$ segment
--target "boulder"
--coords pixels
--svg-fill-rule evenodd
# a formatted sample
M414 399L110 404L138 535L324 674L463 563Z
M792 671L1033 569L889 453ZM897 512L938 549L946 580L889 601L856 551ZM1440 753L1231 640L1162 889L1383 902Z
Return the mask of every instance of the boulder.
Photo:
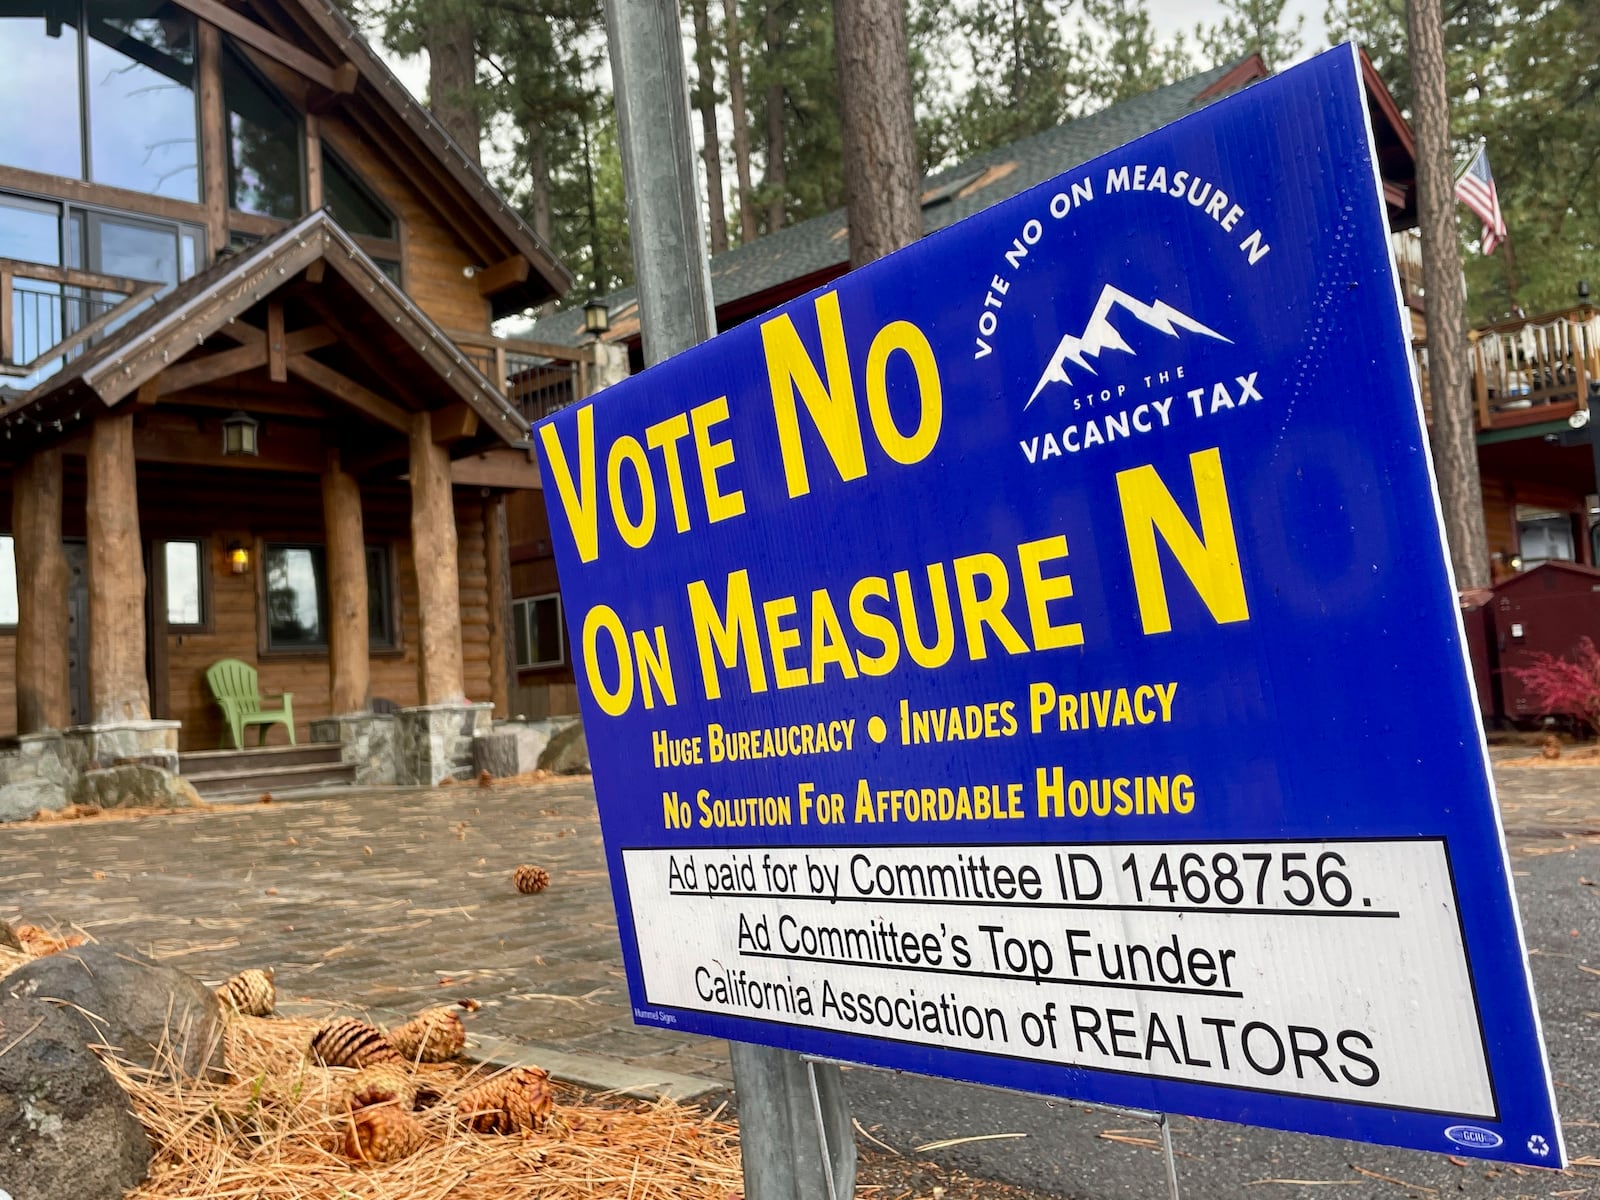
M87 1040L111 1047L121 1060L166 1071L174 1065L186 1076L222 1074L222 1009L211 989L178 969L157 964L134 951L110 943L78 947L34 960L6 977L0 985L0 996L59 1000L76 1007L69 1010Z
M575 721L553 735L538 760L539 768L555 774L569 775L590 773L589 755L581 721Z
M138 807L179 808L200 806L203 802L191 783L183 777L152 763L122 761L107 767L92 767L83 773L78 788L80 802L101 808Z
M65 1009L41 1000L0 996L0 1045L7 1047L0 1059L0 1189L15 1200L117 1200L146 1178L151 1149L142 1127L130 1113L128 1098L84 1041L79 1023Z

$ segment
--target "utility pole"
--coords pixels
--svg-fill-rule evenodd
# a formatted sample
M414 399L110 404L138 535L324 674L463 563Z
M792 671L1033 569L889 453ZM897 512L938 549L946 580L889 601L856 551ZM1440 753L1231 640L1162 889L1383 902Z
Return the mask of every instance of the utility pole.
M626 197L640 307L645 363L654 364L710 338L715 326L697 183L677 0L606 0L606 19ZM855 1146L840 1073L836 1066L808 1063L796 1053L732 1041L730 1048L737 1098L746 1196L751 1200L833 1200L854 1194Z
M1432 419L1431 444L1449 550L1458 589L1489 587L1488 552L1476 442L1476 419L1468 371L1461 256L1456 227L1454 179L1449 129L1449 109L1440 0L1406 0L1413 98L1419 221L1428 336L1428 359Z

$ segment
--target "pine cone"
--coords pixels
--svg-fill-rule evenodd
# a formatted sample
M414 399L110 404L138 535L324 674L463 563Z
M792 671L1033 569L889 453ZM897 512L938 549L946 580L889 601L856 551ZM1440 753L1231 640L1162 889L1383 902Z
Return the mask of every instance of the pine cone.
M313 1059L323 1065L333 1067L365 1067L385 1063L398 1063L403 1061L382 1031L366 1023L347 1017L332 1020L319 1027L313 1035L309 1047Z
M547 1072L539 1068L518 1068L493 1078L461 1095L456 1104L456 1114L476 1132L508 1134L540 1128L550 1117L555 1103Z
M345 1137L345 1153L351 1159L371 1163L395 1162L414 1153L422 1147L425 1137L424 1129L413 1117L393 1106L384 1105L357 1109L351 1113Z
M518 891L524 894L536 894L546 889L550 882L549 872L543 867L523 864L516 867L513 873L513 881Z
M493 777L491 773L488 769L482 769L477 778L478 785L482 788L490 788L493 784Z
M274 1012L276 995L272 971L252 968L235 974L216 989L216 994L225 1009L232 1009L244 1015L260 1017L270 1016Z
M402 1112L410 1112L416 1105L417 1085L405 1070L391 1065L381 1065L364 1069L349 1081L346 1091L347 1106L352 1111L379 1105L388 1105Z
M1558 738L1553 735L1546 735L1541 744L1543 757L1547 759L1559 759L1562 755L1562 747Z
M427 1009L412 1020L388 1031L388 1037L395 1050L408 1062L445 1062L455 1057L463 1047L465 1040L465 1029L459 1017L450 1007L439 1006Z

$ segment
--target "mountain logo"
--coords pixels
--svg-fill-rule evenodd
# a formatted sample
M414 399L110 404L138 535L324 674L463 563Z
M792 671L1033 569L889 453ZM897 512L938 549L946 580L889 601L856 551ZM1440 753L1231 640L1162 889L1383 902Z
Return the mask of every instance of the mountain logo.
M1177 337L1180 329L1231 344L1231 340L1160 300L1145 304L1112 285L1106 284L1081 335L1067 334L1063 336L1024 408L1029 407L1045 388L1053 383L1072 383L1065 366L1069 362L1093 375L1097 373L1088 361L1110 349L1132 355L1136 353L1111 321L1114 310L1124 310L1139 322L1172 337Z

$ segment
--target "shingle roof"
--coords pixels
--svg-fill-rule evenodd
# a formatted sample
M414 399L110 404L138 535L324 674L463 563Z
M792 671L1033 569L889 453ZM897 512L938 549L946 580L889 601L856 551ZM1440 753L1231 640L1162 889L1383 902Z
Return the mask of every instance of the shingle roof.
M923 184L924 232L936 231L1173 121L1227 92L1219 87L1249 58L1228 63L979 155L926 177ZM849 251L846 212L842 207L712 257L709 267L717 310L781 285L847 264ZM528 336L547 342L574 346L584 338L582 310L561 311L535 322ZM612 311L614 336L625 336L637 328L636 291L628 287L607 298Z

